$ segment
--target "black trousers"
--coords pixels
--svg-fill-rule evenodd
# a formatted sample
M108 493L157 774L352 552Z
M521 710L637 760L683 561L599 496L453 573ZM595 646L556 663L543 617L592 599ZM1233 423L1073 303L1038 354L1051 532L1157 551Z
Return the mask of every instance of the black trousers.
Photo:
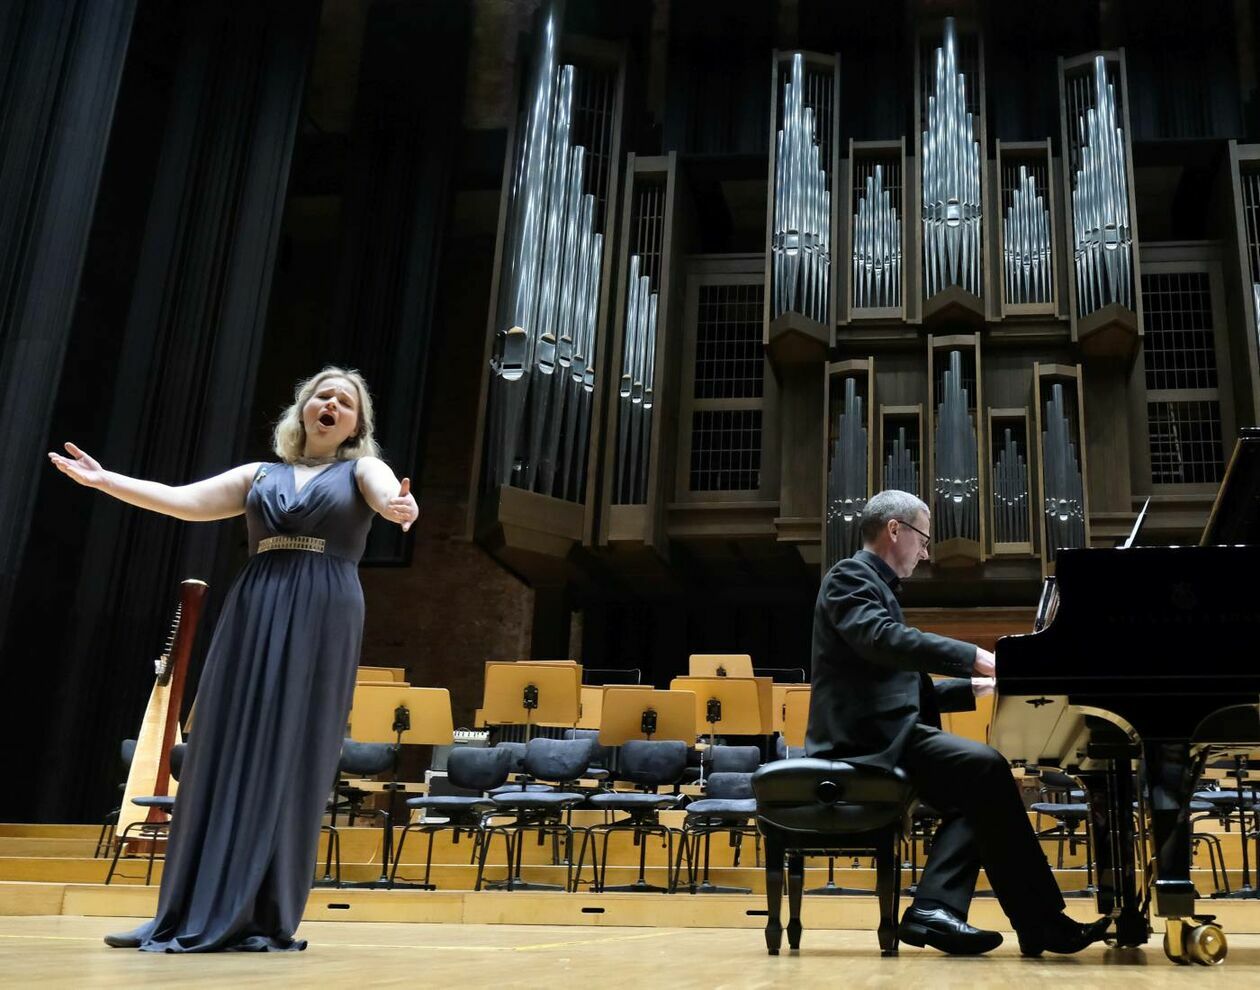
M1064 901L1030 822L1007 760L996 749L919 723L912 732L900 760L920 798L943 815L917 889L916 899L939 902L966 919L980 868L984 867L997 899L1016 930L1035 926L1064 909Z

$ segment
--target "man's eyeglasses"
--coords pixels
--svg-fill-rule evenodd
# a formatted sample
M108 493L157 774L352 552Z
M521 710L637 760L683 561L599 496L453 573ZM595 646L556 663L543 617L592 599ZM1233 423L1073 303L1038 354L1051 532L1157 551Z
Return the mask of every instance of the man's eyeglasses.
M931 540L930 535L926 533L909 523L901 520L897 520L900 525L905 526L920 536L920 545L923 550L927 550L930 546Z

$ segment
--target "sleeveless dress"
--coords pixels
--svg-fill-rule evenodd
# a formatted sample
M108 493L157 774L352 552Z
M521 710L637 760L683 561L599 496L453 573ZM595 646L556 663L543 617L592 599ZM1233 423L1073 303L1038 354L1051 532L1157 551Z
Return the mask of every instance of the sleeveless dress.
M144 951L301 950L307 943L293 938L309 894L320 844L319 826L337 769L360 653L364 606L357 570L373 515L355 483L355 461L337 461L310 479L298 494L291 464L272 464L260 468L245 502L251 557L230 589L210 645L198 692L173 818L155 919L130 933ZM312 536L326 540L325 553L296 550L256 551L259 541L271 536Z

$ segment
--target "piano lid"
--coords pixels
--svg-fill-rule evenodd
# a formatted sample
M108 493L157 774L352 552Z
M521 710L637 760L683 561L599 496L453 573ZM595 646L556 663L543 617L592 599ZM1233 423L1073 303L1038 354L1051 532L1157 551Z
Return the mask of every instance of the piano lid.
M1213 545L1260 544L1260 427L1246 427L1241 430L1208 520L1201 542L1203 546Z

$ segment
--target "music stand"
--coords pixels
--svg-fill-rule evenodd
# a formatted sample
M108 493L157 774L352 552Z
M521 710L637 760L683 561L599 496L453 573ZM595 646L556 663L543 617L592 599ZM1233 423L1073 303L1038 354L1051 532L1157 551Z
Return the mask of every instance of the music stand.
M783 723L781 731L788 747L804 748L808 719L811 691L808 687L785 691L783 702Z
M583 685L581 689L580 717L576 728L595 730L600 730L606 691L611 687L623 688L627 690L648 691L652 689L651 685L628 684L630 685L599 686Z
M551 664L541 663L488 661L486 665L482 712L486 725L525 725L527 744L534 725L541 724L564 726L574 726L578 722L581 668L570 662Z
M393 857L392 828L396 815L400 750L402 745L451 745L454 733L449 690L437 688L417 688L401 684L361 684L355 687L350 717L350 738L364 743L389 743L394 745L391 782L387 787L389 798L382 825L382 872L378 880L344 885L350 887L422 887L417 884L390 884L389 869Z
M769 733L771 700L769 679L726 677L688 677L677 677L671 681L670 690L694 692L696 700L696 725L707 724L708 745L712 749L718 728L729 735L765 735ZM702 759L700 784L704 782L704 763Z
M754 677L751 654L696 654L689 656L688 676L699 677Z
M611 687L605 690L603 713L600 727L599 744L606 746L619 746L630 740L680 740L692 748L696 739L696 699L691 691L657 690L634 687Z

